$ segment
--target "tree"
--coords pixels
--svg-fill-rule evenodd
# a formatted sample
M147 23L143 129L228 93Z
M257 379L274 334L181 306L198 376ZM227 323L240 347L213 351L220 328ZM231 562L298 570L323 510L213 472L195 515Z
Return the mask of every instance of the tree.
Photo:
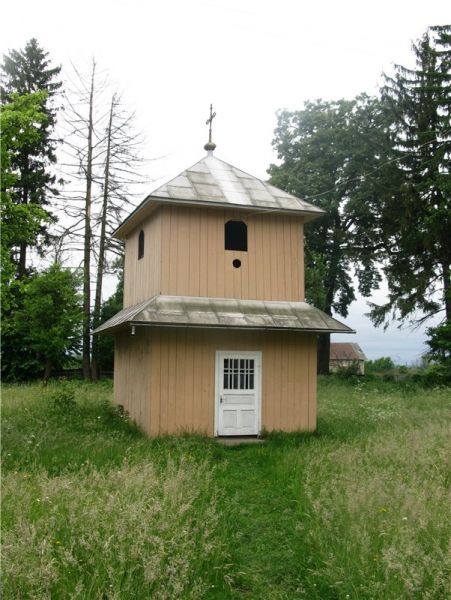
M365 369L367 373L378 373L390 371L395 369L395 365L391 357L382 357L372 360L367 360L365 363Z
M12 201L20 177L14 167L14 158L24 148L32 146L40 137L42 129L46 126L48 117L42 110L42 105L45 99L46 93L42 91L21 96L17 94L11 94L9 103L3 105L0 116L1 122L0 126L2 134L0 138L1 158L1 201L2 223L1 249L2 293L2 309L7 311L10 307L7 297L16 274L14 250L22 245L35 244L43 222L49 221L44 209L36 205L17 204Z
M306 298L328 314L334 311L343 316L347 315L349 305L355 298L353 271L357 277L359 292L367 297L380 281L377 263L380 248L377 214L381 196L386 193L386 182L381 178L372 176L375 171L383 171L387 180L393 167L385 162L389 149L389 140L384 127L384 114L378 99L362 95L353 100L324 101L306 102L302 111L281 111L278 115L278 123L273 144L277 151L280 164L270 166L271 183L324 209L327 213L321 218L305 226ZM319 372L328 374L330 336L321 336L319 350Z
M23 301L21 305L4 325L4 334L11 340L10 351L4 354L2 364L3 377L7 380L15 380L28 379L42 374L46 381L54 368L61 368L70 357L79 349L80 329L82 320L81 299L78 289L80 281L76 274L58 264L54 264L48 270L33 276L22 284Z
M10 148L9 158L12 171L18 174L10 191L10 199L13 204L26 206L30 204L44 208L46 217L41 220L40 234L45 234L51 215L46 207L49 203L48 196L57 192L54 188L56 178L50 171L50 165L56 162L55 150L57 141L52 138L56 116L56 110L52 102L53 97L62 84L57 79L60 72L60 67L51 68L47 53L39 46L36 39L31 39L21 51L14 50L5 56L1 71L2 95L2 104L13 102L21 95L27 96L36 92L46 92L34 97L39 100L39 110L46 116L45 120L41 120L38 134L26 140L19 146ZM36 236L31 245L30 240L23 239L19 243L17 265L19 277L23 277L26 272L27 248L32 245L40 249L40 245Z
M123 274L121 270L123 263L123 244L111 238L111 234L121 221L124 207L130 205L130 197L134 195L131 190L132 186L142 182L142 176L136 171L142 162L138 151L142 143L142 137L134 131L134 113L129 113L123 107L121 98L114 92L111 101L108 122L105 134L105 151L103 168L102 195L102 203L98 221L98 250L97 271L93 315L93 323L94 327L100 324L103 283L104 276L107 271L107 256L108 252L115 257L111 268L112 272L120 271L122 279L118 284L123 287ZM99 374L98 363L103 362L100 354L98 337L94 336L92 344L92 378L97 381Z
M389 195L385 195L381 210L380 226L386 251L384 268L389 290L388 302L380 306L372 304L371 316L375 325L388 324L390 318L415 321L418 310L424 315L416 321L420 323L436 313L444 312L447 322L451 322L451 301L450 278L451 248L450 240L451 224L451 128L450 119L451 97L451 26L429 27L423 36L413 47L415 66L411 69L396 65L393 77L386 76L382 96L390 126L390 133L400 184Z
M83 337L83 371L85 379L98 378L97 362L98 358L97 339L90 340L91 326L99 322L104 274L108 272L108 261L110 256L119 257L123 252L122 244L108 238L120 221L125 206L130 205L130 186L142 180L135 167L142 161L136 153L142 138L133 132L134 115L126 112L122 106L121 100L115 93L108 100L108 110L105 110L107 79L100 80L96 72L96 65L94 61L89 79L75 70L75 89L65 96L67 107L65 115L66 135L64 148L67 158L65 165L69 177L83 188L83 192L71 188L64 193L67 200L65 204L66 214L74 220L71 226L60 233L69 241L83 248L83 298L84 314ZM90 275L97 266L93 313L91 315L93 279Z
M23 244L34 245L43 223L47 221L48 217L42 208L34 204L16 204L11 200L19 176L13 166L13 158L24 147L31 145L40 135L41 127L45 126L47 115L41 110L43 99L47 92L41 92L21 96L12 93L9 103L2 106L0 127L2 133L0 137L1 163L1 202L2 228L0 241L1 257L1 311L2 333L2 362L3 366L15 358L18 343L11 325L17 311L23 305L23 279L17 279L17 266L15 261L14 250Z
M123 309L123 287L124 283L123 270L123 260L118 260L116 264L119 280L114 294L103 303L99 312L98 319L93 323L95 327L106 321ZM113 371L114 367L114 338L110 335L103 335L99 336L95 336L96 342L96 362L97 376L102 371Z
M427 329L427 333L429 337L426 343L429 345L429 352L425 355L428 359L433 361L431 376L432 374L436 383L451 384L451 321L447 321L436 327Z

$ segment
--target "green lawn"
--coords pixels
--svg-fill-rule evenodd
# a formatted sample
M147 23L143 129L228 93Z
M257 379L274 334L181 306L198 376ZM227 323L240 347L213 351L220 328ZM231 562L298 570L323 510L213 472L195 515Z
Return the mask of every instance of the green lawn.
M264 444L228 448L198 437L147 439L110 406L111 384L65 384L75 391L75 406L68 398L54 404L62 384L3 386L3 441L2 566L4 599L176 599L180 598L269 599L444 599L450 597L449 512L449 473L447 466L451 397L450 389L424 390L418 387L385 382L355 383L333 380L320 382L318 434L271 434Z

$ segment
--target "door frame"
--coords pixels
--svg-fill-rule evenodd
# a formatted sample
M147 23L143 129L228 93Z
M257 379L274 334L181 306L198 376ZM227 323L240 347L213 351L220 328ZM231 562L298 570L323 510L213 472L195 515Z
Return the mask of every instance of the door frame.
M262 376L262 351L222 350L217 350L215 354L215 396L214 433L215 437L219 437L219 421L220 399L220 394L222 375L221 370L222 362L221 360L226 354L233 358L255 358L255 368L254 379L256 399L256 406L257 420L256 427L257 431L255 435L260 435L262 424L262 396L261 392L262 388L261 382ZM223 437L234 437L233 435Z

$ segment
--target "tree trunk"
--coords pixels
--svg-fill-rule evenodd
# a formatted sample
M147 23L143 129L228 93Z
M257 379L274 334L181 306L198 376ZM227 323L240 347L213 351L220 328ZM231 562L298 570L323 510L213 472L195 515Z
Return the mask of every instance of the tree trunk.
M108 204L110 165L111 144L113 116L115 103L115 95L113 95L111 105L107 135L107 149L105 163L103 198L102 212L101 217L101 226L99 246L98 269L97 276L93 320L95 327L99 324L101 306L102 288L104 271L106 240L106 224ZM95 335L92 344L92 377L95 382L99 379L98 361L98 341Z
M46 385L52 371L52 364L50 360L48 359L45 364L45 369L43 379L43 383Z
M18 276L19 278L23 278L25 276L26 272L26 263L27 245L24 241L20 244L19 257L18 272Z
M318 342L317 365L317 373L323 375L329 375L330 346L330 334L322 334L318 336Z
M445 309L446 318L447 322L451 322L451 300L450 277L450 268L449 264L445 263L443 265L443 278L444 294L443 292L444 297Z
M92 166L93 144L93 101L94 91L95 63L93 63L91 79L89 109L87 158L86 175L85 221L84 244L83 275L83 375L84 379L91 379L90 334L90 274L91 242L92 238L91 223L92 187Z
M20 244L19 252L18 275L19 279L25 277L26 273L26 266L27 244L25 241ZM21 155L24 156L24 167L22 176L24 181L27 182L28 178L28 155ZM26 183L24 184L21 202L22 204L27 205L28 203L28 188Z

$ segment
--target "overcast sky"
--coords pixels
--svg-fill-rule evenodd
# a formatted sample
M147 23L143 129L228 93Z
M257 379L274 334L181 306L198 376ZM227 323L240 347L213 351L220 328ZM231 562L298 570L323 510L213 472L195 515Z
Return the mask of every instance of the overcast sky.
M304 2L299 0L80 0L76 2L22 0L18 2L5 2L2 7L1 52L22 48L28 39L35 36L55 62L69 68L71 61L81 70L87 69L92 56L108 72L127 104L137 112L139 126L146 138L145 154L149 157L164 157L149 163L149 177L155 180L154 188L204 156L203 146L207 139L206 119L211 101L217 114L212 135L217 146L215 155L265 180L270 163L276 160L271 144L278 108L300 109L305 100L319 98L329 99L350 98L361 92L376 93L384 71L389 73L394 63L408 65L412 63L411 42L419 37L429 25L450 23L451 4L444 0L381 0L369 2L351 0ZM374 329L363 314L367 309L363 300L353 303L346 322L359 331L356 336L347 336L346 341L357 341L370 358L388 354L400 362L414 361L424 350L424 331L398 330L395 325L385 331Z

